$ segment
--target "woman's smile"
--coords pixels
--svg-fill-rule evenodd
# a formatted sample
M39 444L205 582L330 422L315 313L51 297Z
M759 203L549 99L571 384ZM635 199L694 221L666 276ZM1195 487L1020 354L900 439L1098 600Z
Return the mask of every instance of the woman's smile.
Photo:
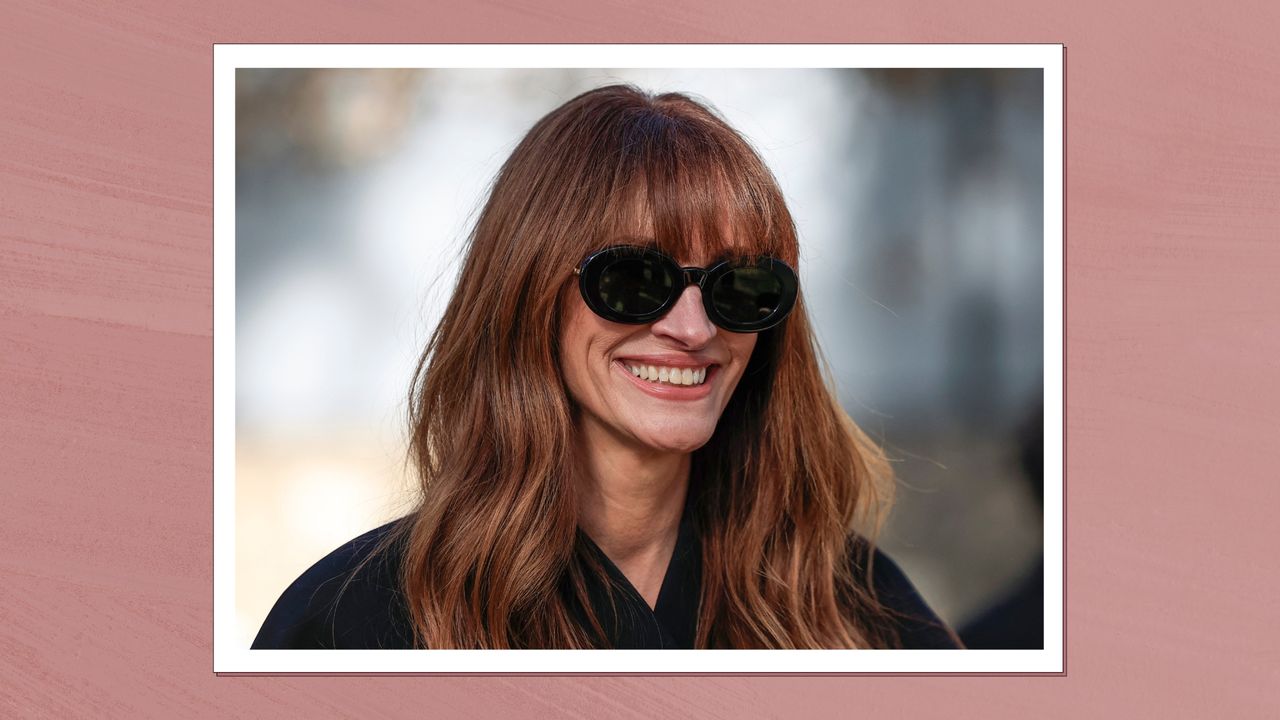
M613 362L614 368L623 374L626 381L648 395L660 399L678 401L701 400L711 395L714 385L715 371L721 364L694 357L675 355L646 355L619 358Z
M668 383L674 385L694 386L702 384L706 378L709 366L691 369L687 368L648 365L642 364L634 365L629 362L623 364L638 378L651 382Z

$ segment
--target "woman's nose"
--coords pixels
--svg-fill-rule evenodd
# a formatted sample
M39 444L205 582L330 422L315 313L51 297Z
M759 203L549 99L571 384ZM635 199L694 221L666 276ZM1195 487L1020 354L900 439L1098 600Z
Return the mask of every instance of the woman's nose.
M715 336L717 329L707 316L704 308L700 288L695 285L686 287L676 304L668 313L653 323L651 329L655 335L669 338L688 348L700 348Z

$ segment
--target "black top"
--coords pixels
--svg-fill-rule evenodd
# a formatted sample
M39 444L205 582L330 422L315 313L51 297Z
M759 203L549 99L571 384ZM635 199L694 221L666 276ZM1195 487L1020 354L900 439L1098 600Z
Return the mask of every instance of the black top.
M344 544L308 569L284 591L267 617L253 643L252 649L412 649L411 623L398 579L400 555L398 546L376 555L371 555L394 525L393 521ZM587 545L603 565L610 581L607 587L588 587L593 607L605 628L610 628L609 645L619 649L693 649L701 576L698 538L686 513L655 605L652 609L624 575L584 533ZM874 557L873 580L879 601L900 618L897 627L902 647L918 649L958 648L952 634L935 615L895 563L877 550Z

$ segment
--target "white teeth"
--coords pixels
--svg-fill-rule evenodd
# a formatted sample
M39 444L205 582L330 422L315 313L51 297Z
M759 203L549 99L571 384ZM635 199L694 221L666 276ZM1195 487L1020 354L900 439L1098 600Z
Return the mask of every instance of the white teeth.
M648 365L632 365L623 363L625 367L638 378L652 382L659 382L685 386L699 385L705 382L709 368L705 367L697 369L685 368L673 368Z

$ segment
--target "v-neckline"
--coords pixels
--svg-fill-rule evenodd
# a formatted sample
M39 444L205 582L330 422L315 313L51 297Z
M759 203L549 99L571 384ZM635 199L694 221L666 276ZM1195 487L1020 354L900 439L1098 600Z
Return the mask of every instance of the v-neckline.
M656 601L652 608L627 577L598 545L584 532L580 533L598 557L610 580L610 585L619 591L611 597L595 598L597 615L617 614L635 621L628 627L619 627L613 641L617 644L642 648L693 648L700 580L700 551L690 512L686 506L678 528L676 541L666 568ZM621 600L621 609L614 605Z

